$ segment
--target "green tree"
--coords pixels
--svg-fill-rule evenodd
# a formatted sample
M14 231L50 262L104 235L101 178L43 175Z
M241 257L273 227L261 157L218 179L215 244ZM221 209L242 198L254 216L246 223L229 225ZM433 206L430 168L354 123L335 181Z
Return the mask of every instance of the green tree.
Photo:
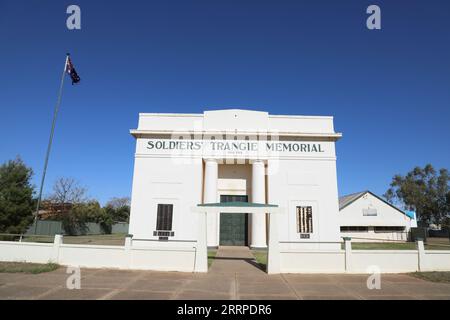
M97 200L89 200L89 201L74 204L70 210L66 214L62 215L62 220L63 226L65 233L71 235L82 234L86 234L87 230L87 223L90 222L94 223L98 223L103 230L104 233L111 233L113 223L114 223L113 217L103 208L102 208Z
M427 164L424 168L416 167L404 176L400 175L395 175L392 180L390 187L384 195L387 200L392 203L402 205L406 210L415 210L419 220L429 224L430 223L440 224L444 222L450 214L450 204L449 177L449 173L447 169L440 169L438 174L431 164Z
M49 203L56 208L56 213L52 218L61 221L65 233L69 235L83 234L86 233L87 229L86 223L89 215L89 209L84 208L87 201L87 189L81 186L79 182L73 178L61 177L53 183L53 191L46 200Z
M107 214L112 218L114 222L129 222L130 210L130 200L127 196L122 198L113 198L109 201L106 204L104 208Z
M68 212L62 215L62 222L65 233L71 235L82 234L86 234L88 230L87 223L90 222L100 223L102 220L103 210L97 200L90 200L88 201L79 203L75 203Z
M83 216L78 209L79 205L77 205L70 209L67 213L61 214L59 218L62 223L62 226L66 235L70 235L85 234L87 230L87 226Z
M34 203L33 198L34 188L30 182L33 172L31 168L27 167L18 156L15 160L10 160L0 166L0 232L7 233L24 233L33 220Z

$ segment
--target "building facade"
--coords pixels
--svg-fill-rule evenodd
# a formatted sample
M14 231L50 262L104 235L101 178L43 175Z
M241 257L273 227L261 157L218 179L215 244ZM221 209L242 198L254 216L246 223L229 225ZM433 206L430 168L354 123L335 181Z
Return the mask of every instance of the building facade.
M408 215L404 212L368 190L340 197L339 204L340 209L339 216L341 235L343 237L350 237L356 242L364 242L401 241L408 241L411 227L417 227L416 220Z
M265 204L275 204L286 209L278 223L280 243L298 243L338 242L340 238L335 143L342 135L334 131L333 117L270 115L266 112L230 109L226 110L206 111L202 114L140 114L138 128L130 132L136 139L136 147L133 179L129 233L133 235L133 244L145 246L158 245L182 245L184 241L195 241L197 236L197 216L191 212L191 208L199 204L225 202L247 202ZM268 219L264 215L236 214L223 214L207 216L207 247L216 247L222 245L239 245L261 248L267 247L267 231Z

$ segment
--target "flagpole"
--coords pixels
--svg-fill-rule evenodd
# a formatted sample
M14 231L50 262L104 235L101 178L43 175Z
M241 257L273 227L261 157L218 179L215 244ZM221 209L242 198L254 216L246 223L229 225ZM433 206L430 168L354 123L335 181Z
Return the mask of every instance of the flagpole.
M41 181L38 199L36 209L34 220L34 234L36 234L37 229L37 225L38 215L42 197L44 183L48 164L49 157L51 149L54 133L56 122L57 115L59 110L63 89L64 80L68 61L69 57L69 54L67 54L64 66L64 69L62 73L59 91L54 111L51 130L45 159L43 173Z

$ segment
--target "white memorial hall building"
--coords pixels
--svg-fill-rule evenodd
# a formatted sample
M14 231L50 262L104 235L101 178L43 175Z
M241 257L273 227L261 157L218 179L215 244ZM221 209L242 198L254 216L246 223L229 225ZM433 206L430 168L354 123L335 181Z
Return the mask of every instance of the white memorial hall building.
M368 250L352 248L352 241L407 241L410 229L416 227L415 216L407 214L369 191L355 193L338 198L335 143L342 135L334 130L332 117L271 115L265 111L227 110L206 111L202 114L168 114L140 113L138 128L130 131L136 140L129 232L123 246L64 243L63 235L55 235L53 243L34 243L26 241L0 241L0 261L43 263L53 262L61 265L100 268L193 272L208 272L208 247L231 246L247 246L251 248L267 250L266 272L270 274L291 273L399 273L423 271L450 271L450 254L448 250L426 250L423 240L417 240L415 250Z
M294 242L328 243L340 241L339 208L337 184L335 142L342 136L334 130L332 117L322 116L301 116L271 115L266 112L233 109L229 110L206 111L202 114L174 114L140 113L138 129L130 131L136 139L136 147L129 233L133 235L133 244L137 246L177 242L197 240L198 215L191 209L202 204L225 204L254 207L263 204L277 206L285 211L279 217L277 225L279 241ZM249 246L253 248L267 248L268 238L268 216L263 214L231 213L225 212L220 214L210 213L206 216L207 246L234 245Z
M450 250L426 250L423 240L417 240L415 250L369 250L352 248L352 242L380 241L407 241L408 231L416 226L415 216L398 209L369 191L355 193L338 198L335 143L342 136L334 130L333 117L315 116L271 115L266 112L233 109L227 110L206 111L201 114L168 114L140 113L138 128L130 131L136 140L129 232L123 246L86 245L65 243L63 235L55 235L53 243L34 243L26 241L0 241L0 261L44 263L51 262L68 266L190 272L208 272L208 247L229 246L243 246L267 250L266 272L270 274L291 273L398 273L424 271L450 271Z

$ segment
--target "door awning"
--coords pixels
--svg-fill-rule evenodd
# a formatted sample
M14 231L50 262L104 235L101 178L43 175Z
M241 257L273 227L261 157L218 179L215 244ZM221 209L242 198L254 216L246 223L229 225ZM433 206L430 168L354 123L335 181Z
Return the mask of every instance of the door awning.
M234 202L225 202L213 203L199 204L196 206L203 207L255 207L259 208L263 207L272 208L278 207L278 205L257 203L247 202L236 201Z
M281 212L279 205L247 202L220 202L218 203L211 203L199 204L193 208L193 211L198 212L205 212L228 213L277 213Z

